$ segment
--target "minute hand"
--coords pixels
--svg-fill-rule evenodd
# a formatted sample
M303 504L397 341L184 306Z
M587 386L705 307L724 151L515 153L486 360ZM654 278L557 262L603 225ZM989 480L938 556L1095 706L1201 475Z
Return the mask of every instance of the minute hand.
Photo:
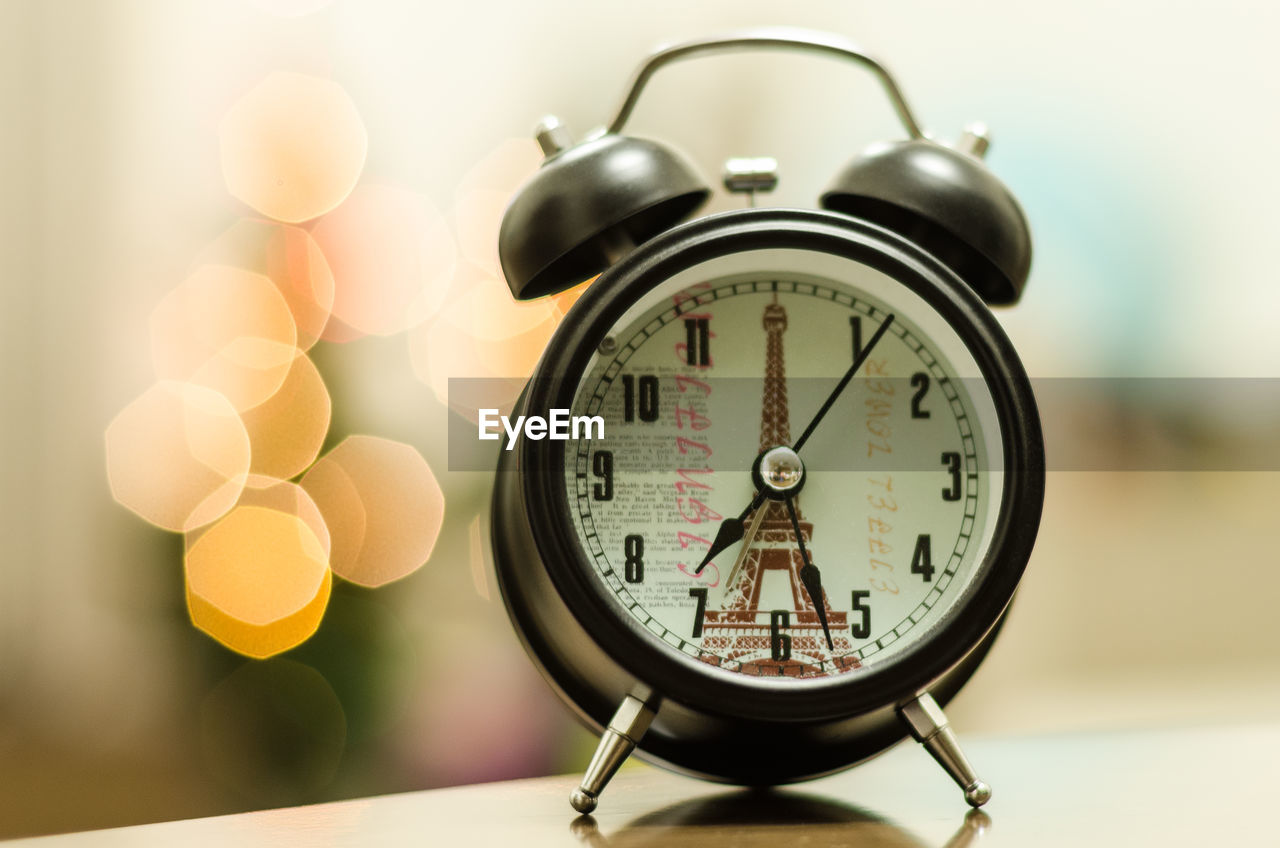
M835 402L867 358L872 350L888 329L894 320L896 315L890 313L882 324L877 329L861 352L855 357L854 361L794 444L791 448L798 453Z

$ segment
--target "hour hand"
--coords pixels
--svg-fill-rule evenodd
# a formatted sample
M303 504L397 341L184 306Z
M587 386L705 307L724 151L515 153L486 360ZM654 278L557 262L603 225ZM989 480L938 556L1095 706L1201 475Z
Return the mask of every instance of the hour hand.
M758 493L749 506L739 516L726 518L721 524L717 531L716 535L704 558L694 571L695 575L700 574L706 566L717 556L743 539L745 532L745 517L760 505L764 497L763 493Z
M743 519L731 517L724 520L720 526L713 541L704 558L695 570L694 574L700 574L708 563L717 556L738 542L743 538L745 530Z

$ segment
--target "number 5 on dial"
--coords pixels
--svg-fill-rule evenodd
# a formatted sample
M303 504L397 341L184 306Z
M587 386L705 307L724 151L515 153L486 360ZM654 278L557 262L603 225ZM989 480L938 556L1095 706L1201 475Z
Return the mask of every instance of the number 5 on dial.
M868 601L872 592L868 590L852 590L852 612L861 614L860 620L851 623L851 635L857 639L867 639L871 633L871 611L869 605L863 603Z

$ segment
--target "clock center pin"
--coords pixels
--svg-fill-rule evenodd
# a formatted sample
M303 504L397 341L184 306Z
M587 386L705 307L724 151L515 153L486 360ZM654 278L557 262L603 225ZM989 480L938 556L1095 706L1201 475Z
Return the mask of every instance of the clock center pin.
M803 463L796 451L787 446L779 446L764 452L756 462L754 477L757 488L764 491L768 497L777 500L782 500L797 493L803 486L805 478L805 471Z

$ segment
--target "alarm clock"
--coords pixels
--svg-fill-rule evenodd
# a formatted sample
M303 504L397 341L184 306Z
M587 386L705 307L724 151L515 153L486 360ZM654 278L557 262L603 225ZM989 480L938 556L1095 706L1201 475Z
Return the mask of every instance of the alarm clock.
M1026 371L988 307L1015 303L1029 274L1029 227L1015 198L983 165L986 133L977 127L949 145L925 134L885 66L842 38L768 28L661 48L642 63L608 126L575 144L554 118L536 130L546 161L509 203L498 236L502 268L516 299L550 296L597 274L554 335L513 412L529 423L502 446L492 502L492 540L498 584L515 631L552 688L602 739L570 803L581 814L593 810L609 779L632 752L668 768L716 781L768 786L826 775L865 760L909 736L921 742L977 807L992 794L963 753L941 709L973 673L992 644L1031 553L1044 499L1043 440ZM778 48L812 52L858 63L880 79L907 137L873 146L849 163L813 209L755 207L754 198L777 183L773 160L730 160L724 186L751 196L751 207L690 219L711 192L684 158L664 144L622 133L649 76L672 61L721 51Z

